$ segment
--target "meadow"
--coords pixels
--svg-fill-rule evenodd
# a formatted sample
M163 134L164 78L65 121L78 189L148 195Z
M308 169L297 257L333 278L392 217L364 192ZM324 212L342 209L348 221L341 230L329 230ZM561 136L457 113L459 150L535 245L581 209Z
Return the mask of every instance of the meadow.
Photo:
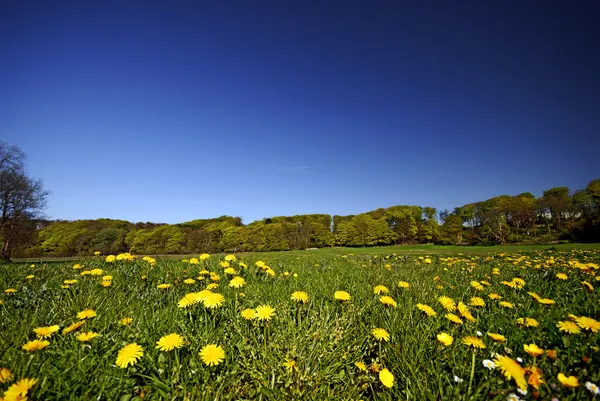
M185 259L98 255L78 261L21 262L0 266L0 394L4 400L325 400L437 400L600 399L600 299L598 295L600 250L559 248L515 249L492 253L438 252L427 248L401 254L394 248L229 255L195 255Z

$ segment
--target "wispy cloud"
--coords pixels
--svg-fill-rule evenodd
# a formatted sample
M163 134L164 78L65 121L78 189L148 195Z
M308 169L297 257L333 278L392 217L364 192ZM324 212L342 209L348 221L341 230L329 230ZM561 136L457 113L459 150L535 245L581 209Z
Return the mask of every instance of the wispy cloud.
M291 166L277 167L278 170L283 171L297 171L309 169L311 167L304 165L299 165L297 166Z

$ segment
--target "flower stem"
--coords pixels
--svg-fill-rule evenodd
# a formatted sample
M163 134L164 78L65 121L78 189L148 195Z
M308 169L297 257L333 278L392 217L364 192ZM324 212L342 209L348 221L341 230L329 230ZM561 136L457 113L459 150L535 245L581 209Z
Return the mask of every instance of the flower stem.
M472 360L470 376L468 389L468 393L466 394L470 394L474 377L475 363L475 350L473 350L472 356Z

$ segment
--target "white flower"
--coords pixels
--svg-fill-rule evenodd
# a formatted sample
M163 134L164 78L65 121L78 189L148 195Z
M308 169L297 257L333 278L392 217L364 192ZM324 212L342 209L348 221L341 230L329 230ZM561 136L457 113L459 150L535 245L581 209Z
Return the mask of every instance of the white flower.
M464 380L455 375L454 376L453 378L456 383L462 383Z
M596 395L600 395L600 388L595 384L588 381L588 382L585 383L585 386L592 394Z
M526 396L528 392L526 391L528 390L523 390L519 388L517 388L517 390L521 395Z
M524 362L523 361L522 358L519 357L515 359L520 363Z
M484 335L483 334L481 331L477 331L476 334L476 335L480 337Z
M489 369L490 370L494 369L496 367L494 362L491 360L487 359L482 361L483 366Z
M516 394L512 393L508 395L507 400L508 401L520 401L520 399Z

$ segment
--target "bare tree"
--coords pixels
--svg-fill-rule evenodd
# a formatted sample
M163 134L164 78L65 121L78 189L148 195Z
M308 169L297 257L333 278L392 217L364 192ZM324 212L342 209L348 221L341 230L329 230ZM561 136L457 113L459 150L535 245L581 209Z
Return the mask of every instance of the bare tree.
M4 142L0 141L0 239L2 243L2 258L5 262L10 260L11 252L14 246L26 243L31 237L35 229L35 220L41 218L41 214L46 205L46 200L48 192L44 190L41 180L33 179L26 174L25 167L26 156L19 147L9 145Z

